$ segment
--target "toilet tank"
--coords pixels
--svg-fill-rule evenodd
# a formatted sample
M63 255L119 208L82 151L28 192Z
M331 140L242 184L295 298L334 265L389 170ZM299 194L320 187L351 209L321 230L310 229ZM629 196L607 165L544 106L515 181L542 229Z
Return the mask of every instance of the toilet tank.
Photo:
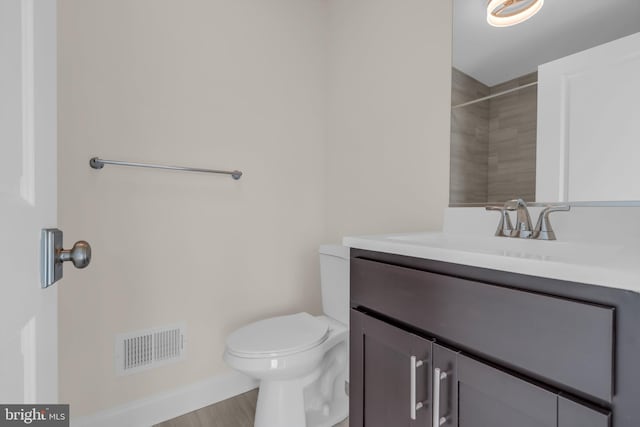
M321 245L319 249L320 261L321 283L321 287L323 311L325 315L347 325L349 324L349 285L350 281L349 270L349 248L341 245Z

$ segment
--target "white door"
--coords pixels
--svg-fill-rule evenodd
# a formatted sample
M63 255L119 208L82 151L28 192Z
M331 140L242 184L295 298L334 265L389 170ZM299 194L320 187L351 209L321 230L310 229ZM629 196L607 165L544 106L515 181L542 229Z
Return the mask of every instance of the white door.
M56 0L0 0L0 278L0 403L57 403L57 294L56 285L45 290L40 287L39 258L40 230L44 227L55 227L56 221Z
M640 158L640 102L640 33L637 33L540 66L538 73L538 117L536 171L536 202L564 201L640 201L640 169L638 165Z

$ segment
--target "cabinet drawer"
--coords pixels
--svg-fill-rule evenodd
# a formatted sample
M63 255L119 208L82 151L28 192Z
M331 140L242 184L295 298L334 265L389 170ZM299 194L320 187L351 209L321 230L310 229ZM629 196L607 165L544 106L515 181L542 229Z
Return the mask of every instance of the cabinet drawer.
M613 392L614 308L606 307L509 288L362 259L353 258L351 262L351 305L366 307L414 326L463 348L563 388L611 403Z

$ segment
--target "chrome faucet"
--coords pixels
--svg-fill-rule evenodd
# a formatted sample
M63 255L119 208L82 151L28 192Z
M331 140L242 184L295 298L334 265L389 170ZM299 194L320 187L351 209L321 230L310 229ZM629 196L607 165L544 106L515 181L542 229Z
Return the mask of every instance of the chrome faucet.
M501 216L495 236L503 237L530 238L542 240L557 240L549 219L549 214L558 211L570 211L570 205L551 205L544 208L541 212L535 228L532 227L530 215L526 204L523 199L515 199L506 202L503 206L486 206L486 210L491 211L501 211ZM516 227L513 227L508 211L516 211L517 215Z
M504 206L505 211L516 211L517 215L516 227L511 231L511 237L526 238L530 238L533 234L533 228L529 212L526 204L523 199L513 199L505 203Z
M501 211L501 218L499 224L495 233L495 236L502 237L510 237L513 230L513 226L509 215L506 209L502 206L486 206L487 211Z

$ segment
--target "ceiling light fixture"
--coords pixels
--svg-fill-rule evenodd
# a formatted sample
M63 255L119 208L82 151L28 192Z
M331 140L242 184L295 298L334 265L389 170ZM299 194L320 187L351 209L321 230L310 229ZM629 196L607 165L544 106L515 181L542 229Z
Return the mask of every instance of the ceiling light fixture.
M497 27L506 27L518 24L525 21L535 15L543 6L545 0L489 0L487 8L487 22L491 25Z

